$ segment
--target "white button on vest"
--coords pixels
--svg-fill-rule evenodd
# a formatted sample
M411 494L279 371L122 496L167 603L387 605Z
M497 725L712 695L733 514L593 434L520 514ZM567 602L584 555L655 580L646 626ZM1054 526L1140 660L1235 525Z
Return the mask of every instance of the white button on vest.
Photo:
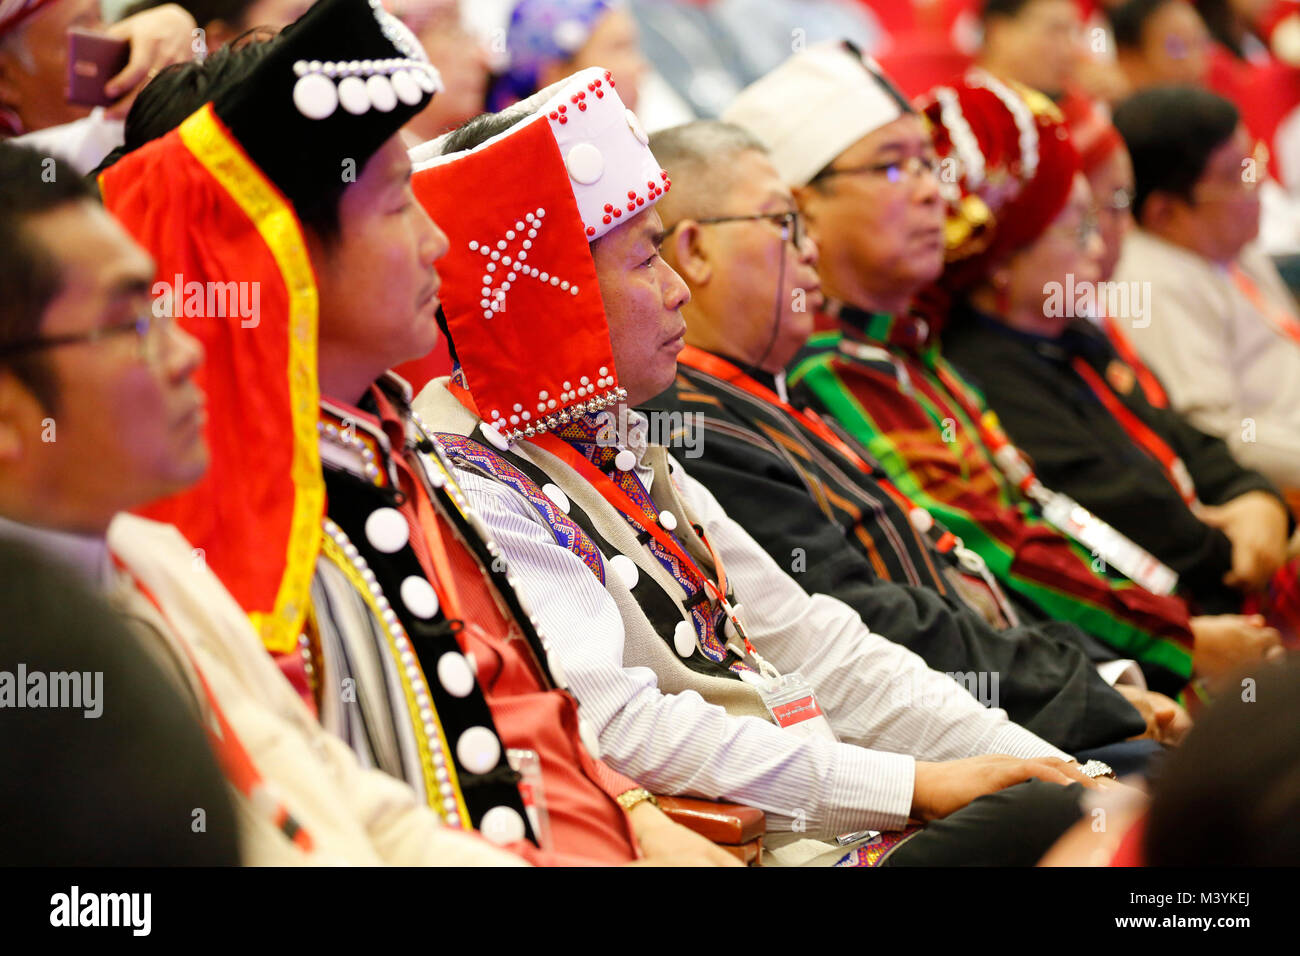
M365 531L368 541L378 551L389 554L398 552L408 543L410 531L409 526L404 516L394 508L382 508L373 512L366 520Z
M608 564L611 569L622 581L629 590L634 589L639 579L639 569L633 560L623 554L618 554L609 559Z
M552 483L547 483L542 486L542 490L555 504L558 508L566 514L568 514L571 506L567 495L556 485Z
M615 466L622 471L630 471L636 466L636 456L634 452L625 449L618 452L615 458Z
M934 520L932 516L926 509L919 507L915 507L909 513L909 518L915 530L921 534L926 534L930 531L934 524Z
M480 431L494 447L501 451L509 451L509 444L496 428L484 422L480 424Z
M446 652L439 658L436 668L438 680L445 690L454 697L463 698L470 694L474 686L474 674L468 661L461 654L454 652Z
M482 726L473 726L464 731L460 736L456 745L456 754L459 761L464 768L472 773L481 774L487 773L495 767L500 759L501 749L498 739L492 731Z
M696 633L692 624L682 620L676 626L673 640L675 649L682 658L690 658L696 650Z
M403 580L400 586L400 596L403 603L413 615L422 619L432 619L437 615L439 608L439 601L436 591L430 583L422 577L413 575Z
M602 754L598 737L590 723L585 718L579 718L579 734L581 742L592 758L598 760Z
M674 531L678 524L676 517L672 512L665 510L659 513L659 523L664 529L670 532Z
M486 811L480 822L480 832L487 840L495 845L504 846L524 839L526 830L523 819L514 809L507 806L498 806Z

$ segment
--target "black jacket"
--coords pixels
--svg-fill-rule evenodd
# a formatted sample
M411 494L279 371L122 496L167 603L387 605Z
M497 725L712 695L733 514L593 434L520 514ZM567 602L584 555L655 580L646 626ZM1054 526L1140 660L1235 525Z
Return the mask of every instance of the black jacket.
M1193 480L1199 501L1216 506L1254 489L1278 494L1265 477L1238 464L1223 441L1198 430L1172 410L1152 406L1104 334L1085 320L1075 320L1058 339L1047 339L1018 332L968 308L959 310L944 333L944 354L979 386L1013 442L1027 455L1045 486L1068 495L1145 548L1180 575L1179 591L1201 613L1228 613L1240 610L1241 595L1221 582L1231 567L1231 544L1223 532L1201 522L1185 502L1158 461L1131 438L1071 364L1076 355L1094 369L1120 401L1182 458Z

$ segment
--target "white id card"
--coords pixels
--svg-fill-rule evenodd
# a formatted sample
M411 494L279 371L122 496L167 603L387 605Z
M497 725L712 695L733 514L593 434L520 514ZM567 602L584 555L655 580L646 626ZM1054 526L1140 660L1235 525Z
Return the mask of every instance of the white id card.
M811 737L821 737L834 741L838 739L817 701L812 685L796 671L784 675L758 688L764 703L776 724L788 732Z

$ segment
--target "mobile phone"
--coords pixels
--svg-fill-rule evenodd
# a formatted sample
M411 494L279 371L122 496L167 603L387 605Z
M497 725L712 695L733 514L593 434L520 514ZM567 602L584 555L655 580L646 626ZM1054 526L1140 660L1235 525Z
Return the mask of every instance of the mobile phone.
M68 101L74 104L90 106L106 106L114 102L116 98L107 96L104 91L106 84L126 66L130 56L130 44L128 40L120 40L80 28L71 28L68 32L69 43L68 60Z

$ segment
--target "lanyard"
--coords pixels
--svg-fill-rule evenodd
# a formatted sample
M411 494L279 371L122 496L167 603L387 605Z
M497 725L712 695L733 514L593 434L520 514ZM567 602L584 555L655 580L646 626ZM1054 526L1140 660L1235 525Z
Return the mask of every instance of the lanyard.
M702 572L696 563L671 535L654 523L647 522L639 506L612 479L566 442L552 434L547 433L532 439L535 444L559 458L575 470L634 525L655 538L658 543L699 579L723 609L750 656L759 664L760 670L765 670L771 666L757 652L748 638L734 608L725 596L726 579L724 569L719 557L703 535L701 537L719 573L717 584Z
M438 594L445 619L449 622L463 619L460 613L461 603L452 570L445 539L436 514L422 484L399 453L393 456L400 473L410 481L412 488L408 499L413 498L417 523L422 530L428 556L434 571L431 582Z
M1121 402L1096 371L1079 355L1072 360L1072 366L1130 438L1160 464L1167 478L1190 508L1197 504L1196 490L1190 475L1181 459L1168 444Z
M886 477L879 474L817 415L810 410L806 412L798 410L736 366L718 357L688 345L679 355L678 362L723 380L750 394L780 408L848 459L863 472L869 474L888 493L895 497L907 510L909 517L920 508ZM957 538L948 531L933 542L940 553L946 553L958 545Z
M1157 594L1172 594L1177 586L1177 574L1136 543L1090 513L1067 496L1051 490L1042 484L1019 451L1011 442L990 412L988 417L981 416L963 385L937 355L933 370L974 425L982 442L987 446L995 462L1009 479L1032 501L1037 504L1049 525L1108 561L1123 574L1147 590Z
M1229 267L1229 272L1236 287L1279 333L1300 344L1300 322L1286 309L1266 299L1256 283L1235 263Z
M705 538L701 537L719 573L719 583L714 583L675 540L655 523L646 522L644 514L628 494L568 443L548 431L530 440L535 444L559 458L576 471L598 491L606 501L615 507L636 527L649 534L699 580L723 609L735 632L741 639L747 652L766 676L779 676L773 666L758 654L749 639L734 607L725 597L726 578L720 558ZM478 414L472 395L467 389L452 380L448 389L469 410Z
M277 828L292 842L305 852L314 850L314 841L308 832L295 820L281 801L273 786L264 779L226 718L194 657L180 637L175 641L188 658L209 706L212 719L202 721L206 736L227 778L255 808L269 815ZM115 554L113 559L116 566L130 577L134 585L150 602L167 623L175 630L157 598Z
M1163 387L1155 376L1142 361L1131 341L1112 316L1106 315L1102 317L1103 329L1116 350L1126 363L1133 369L1142 388L1149 402L1155 407L1164 408L1168 407L1168 397Z

